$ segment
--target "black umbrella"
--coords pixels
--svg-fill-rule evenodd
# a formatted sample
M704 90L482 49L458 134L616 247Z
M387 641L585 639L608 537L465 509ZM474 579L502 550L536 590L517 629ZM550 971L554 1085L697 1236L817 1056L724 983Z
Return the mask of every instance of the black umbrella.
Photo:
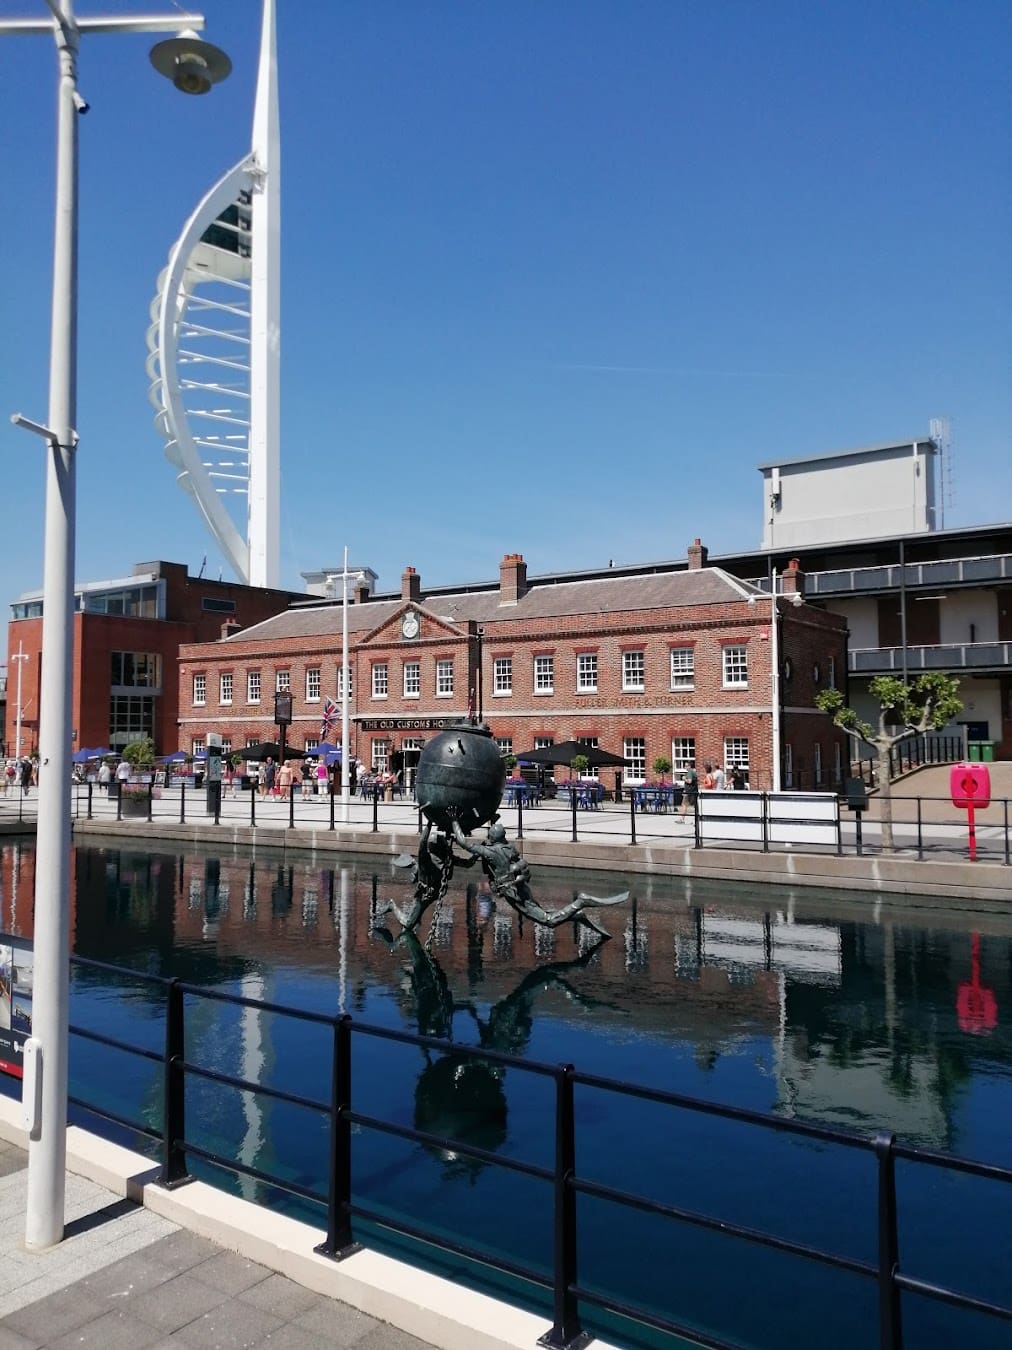
M570 765L576 756L585 756L590 767L611 766L623 766L629 763L627 759L590 745L571 740L551 746L516 755L518 761L524 763L562 765Z
M246 761L258 761L262 762L269 758L279 761L281 748L277 742L262 742L239 749L235 752L241 755ZM285 759L303 759L307 757L307 753L290 746L285 745Z

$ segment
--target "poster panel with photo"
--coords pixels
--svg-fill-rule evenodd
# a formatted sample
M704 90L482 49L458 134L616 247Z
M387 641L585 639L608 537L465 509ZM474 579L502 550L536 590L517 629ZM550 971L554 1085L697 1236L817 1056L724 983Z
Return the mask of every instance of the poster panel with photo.
M8 939L0 943L0 1071L18 1077L22 1077L23 1047L32 1030L33 949L28 944Z

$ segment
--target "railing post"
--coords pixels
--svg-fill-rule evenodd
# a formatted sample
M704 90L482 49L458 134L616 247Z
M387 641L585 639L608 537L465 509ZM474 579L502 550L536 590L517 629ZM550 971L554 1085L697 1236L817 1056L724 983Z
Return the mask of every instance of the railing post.
M289 819L288 828L293 830L295 826L294 813L294 787L290 785L288 798L289 804Z
M378 830L378 807L380 791L378 785L374 785L373 790L373 809L372 832L377 834Z
M769 852L769 797L767 793L763 792L761 796L761 817L762 839L762 850L765 854Z
M561 1065L556 1075L556 1134L554 1200L553 1327L537 1343L557 1350L574 1350L586 1342L580 1325L578 1301L572 1290L577 1281L577 1242L576 1195L572 1184L576 1174L573 1065Z
M335 789L333 778L331 778L329 800L329 831L335 831L335 802L336 798Z
M352 1081L351 1068L351 1016L345 1013L334 1020L328 1197L327 1234L325 1241L314 1249L317 1253L335 1260L342 1260L361 1249L361 1245L354 1241L351 1224L352 1178L352 1126L350 1118Z
M123 783L118 781L117 782L117 812L116 817L117 821L121 821L122 819Z
M166 1010L163 1097L163 1157L160 1184L170 1188L188 1181L185 1145L185 1074L182 1066L185 1058L185 1033L184 996L180 982L174 978L168 983Z
M521 789L517 794L516 800L518 817L517 832L516 836L518 840L523 840L523 793Z
M630 841L634 846L637 842L636 833L635 788L630 788Z
M1003 799L1004 841L1004 865L1008 866L1012 865L1012 859L1010 859L1009 815L1009 804L1008 799Z
M923 860L922 812L922 800L919 795L916 799L917 805L917 854L918 860Z
M841 806L839 797L837 797L836 804L835 820L837 841L837 855L842 857L843 849L843 842L841 812Z
M250 824L251 828L255 828L256 822L256 802L259 786L259 782L250 782Z
M577 799L578 793L576 789L571 785L570 789L572 828L571 838L573 843L577 843Z
M88 781L87 788L87 819L92 821L93 815L93 784Z
M698 848L702 848L701 821L700 811L701 797L701 793L698 788L694 794L693 809L694 841L694 847Z
M894 1134L881 1133L875 1137L874 1146L878 1164L878 1271L880 1344L881 1350L901 1350L902 1338L900 1292L895 1282L895 1277L899 1270L899 1252L895 1179Z
M181 780L180 816L180 822L181 824L185 823L185 799L186 787L185 780Z
M147 802L147 821L150 823L153 817L153 793L154 787L152 774L152 781L148 783Z

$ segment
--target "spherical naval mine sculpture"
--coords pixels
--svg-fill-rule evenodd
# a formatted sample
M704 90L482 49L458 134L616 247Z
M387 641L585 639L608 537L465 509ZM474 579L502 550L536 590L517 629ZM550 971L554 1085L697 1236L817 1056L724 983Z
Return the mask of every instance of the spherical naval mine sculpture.
M420 755L415 782L416 798L423 815L438 828L449 833L456 818L465 834L494 819L500 803L505 783L506 770L500 751L486 724L460 723L443 731L426 743Z

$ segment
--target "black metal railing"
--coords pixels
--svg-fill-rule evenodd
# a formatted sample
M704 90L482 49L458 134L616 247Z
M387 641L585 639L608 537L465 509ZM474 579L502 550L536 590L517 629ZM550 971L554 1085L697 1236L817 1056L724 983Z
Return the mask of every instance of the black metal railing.
M581 1237L577 1198L585 1195L636 1213L734 1237L752 1248L769 1249L800 1261L844 1271L878 1286L878 1345L884 1350L903 1350L902 1295L907 1293L1012 1324L1012 1306L995 1303L915 1275L902 1267L903 1235L896 1200L896 1159L930 1169L968 1174L1001 1186L1012 1183L1012 1169L902 1144L889 1132L871 1137L585 1073L568 1064L552 1065L436 1038L361 1023L346 1014L328 1015L154 976L75 956L74 966L165 990L165 1042L163 1054L72 1023L71 1035L161 1064L164 1081L160 1128L113 1113L91 1100L75 1095L69 1099L76 1108L157 1144L161 1154L161 1185L178 1186L190 1181L189 1158L323 1207L327 1236L315 1250L337 1261L358 1249L355 1220L364 1221L517 1278L550 1293L552 1325L540 1343L564 1350L584 1344L584 1306L720 1350L735 1350L737 1343L578 1282ZM876 1259L864 1260L727 1219L597 1182L577 1172L579 1126L573 1096L576 1088L650 1102L674 1110L737 1122L755 1130L785 1134L875 1156L877 1177L867 1199L877 1207ZM554 1084L554 1163L547 1167L365 1113L356 1106L353 1069L357 1039L390 1041L550 1079ZM487 1247L458 1242L419 1219L399 1220L373 1209L356 1198L352 1130L373 1131L506 1170L544 1183L554 1225L551 1269L541 1269L504 1257L494 1246L496 1216L488 1216ZM186 1007L188 999L215 1001L331 1028L333 1040L330 1092L326 1101L255 1082L186 1058ZM330 1142L326 1193L204 1147L187 1137L187 1086L190 1079L256 1094L321 1113L329 1120ZM413 1089L405 1082L406 1101Z

